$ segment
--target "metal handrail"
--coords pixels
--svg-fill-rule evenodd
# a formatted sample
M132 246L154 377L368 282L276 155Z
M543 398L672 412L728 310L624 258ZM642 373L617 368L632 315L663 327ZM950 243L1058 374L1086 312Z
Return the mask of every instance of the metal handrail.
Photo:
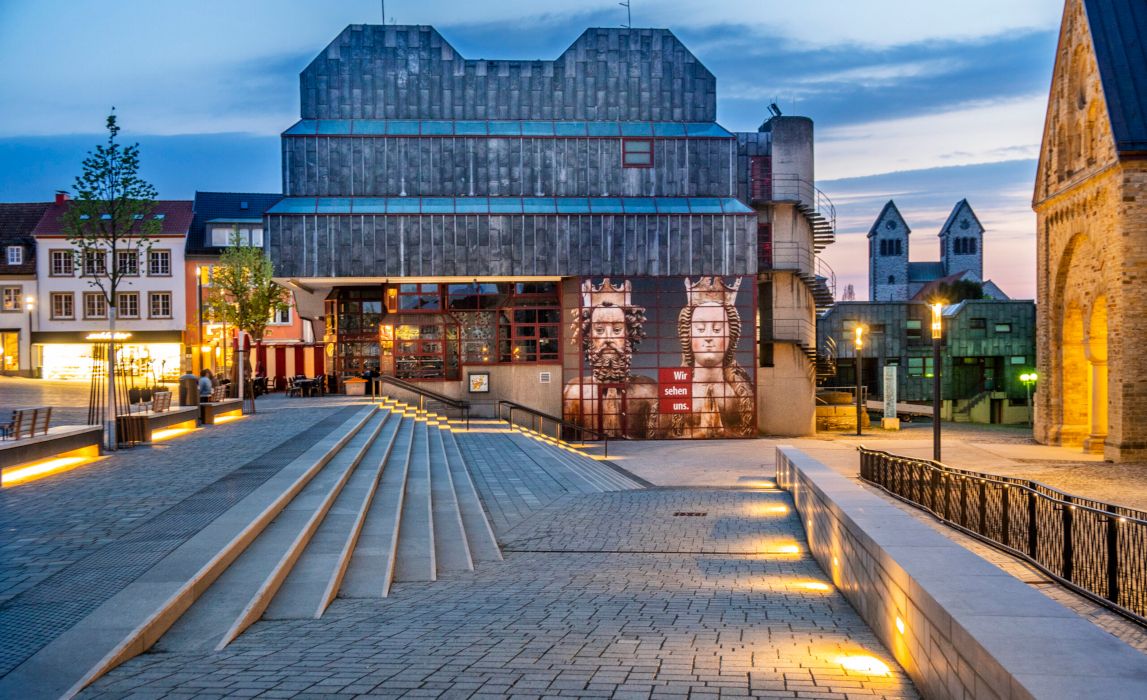
M830 198L826 195L810 181L794 174L781 174L773 173L771 177L771 193L773 201L797 201L812 207L823 217L829 221L835 231L836 215L835 206Z
M1063 585L1139 624L1147 625L1147 512L1069 494L1038 482L953 468L934 461L904 457L860 446L860 477L899 499L927 511L946 524L1024 560Z
M603 457L608 458L608 447L609 437L607 433L580 425L509 400L499 400L497 404L497 417L502 420L502 409L504 405L509 407L509 413L506 419L510 425L516 425L513 421L513 414L515 410L522 411L534 417L534 431L541 432L546 420L551 421L559 429L557 438L561 439L561 428L567 428L578 431L579 439L583 439L586 433L590 434L603 441L604 451Z
M461 410L468 431L470 424L469 420L470 402L462 399L456 399L389 375L381 375L374 378L381 383L392 385L419 395L419 406L420 410L425 410L425 399L430 399L454 408Z

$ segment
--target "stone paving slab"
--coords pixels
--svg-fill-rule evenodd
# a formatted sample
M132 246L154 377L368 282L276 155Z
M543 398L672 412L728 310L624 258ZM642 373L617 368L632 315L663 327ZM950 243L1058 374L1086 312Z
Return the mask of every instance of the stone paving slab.
M840 594L805 586L826 580L801 543L803 538L786 493L656 489L563 497L505 534L520 546L500 566L444 575L435 586L396 583L388 600L337 599L321 620L262 621L220 653L144 653L89 687L83 697L255 696L260 697L508 697L820 697L829 698L918 697L914 688ZM756 528L767 537L782 537L798 544L798 552L729 554L717 551L729 544L721 533L746 533ZM645 530L644 553L552 551L550 542L527 545L541 531L563 532L574 546L600 540L628 546ZM845 670L840 659L857 654L872 656L889 666L889 674L872 675ZM704 512L714 516L673 516L672 512ZM708 530L717 546L696 541ZM682 553L708 547L712 553Z

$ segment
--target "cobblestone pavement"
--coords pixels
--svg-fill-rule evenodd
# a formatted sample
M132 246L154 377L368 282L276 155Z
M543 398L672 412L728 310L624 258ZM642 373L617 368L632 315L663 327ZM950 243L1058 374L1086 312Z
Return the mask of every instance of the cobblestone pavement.
M397 584L388 600L337 599L321 620L259 622L222 653L149 653L133 659L93 685L84 697L373 697L424 696L676 698L737 696L835 698L918 697L911 684L838 591L805 586L825 583L824 575L807 552L787 494L774 490L654 489L561 497L508 530L506 560L499 565L442 578L435 584ZM841 662L859 655L874 657L890 667L888 674L847 671Z
M333 430L356 409L341 399L289 400L271 398L259 402L259 413L246 419L197 431L164 443L122 450L86 467L0 491L0 637L0 676L63 632L248 493L318 439Z
M89 394L89 382L44 380L14 377L0 377L0 414L6 421L10 416L10 410L16 408L53 407L52 426L73 425L87 424ZM173 392L179 389L173 386Z

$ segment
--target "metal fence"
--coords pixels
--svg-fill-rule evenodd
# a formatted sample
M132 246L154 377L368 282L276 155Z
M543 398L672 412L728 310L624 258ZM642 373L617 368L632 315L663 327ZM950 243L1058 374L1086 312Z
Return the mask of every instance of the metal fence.
M929 460L913 459L860 447L860 477L906 501L927 510L950 525L1024 559L1063 584L1141 624L1147 625L1147 512L1067 494L1037 482L951 468Z

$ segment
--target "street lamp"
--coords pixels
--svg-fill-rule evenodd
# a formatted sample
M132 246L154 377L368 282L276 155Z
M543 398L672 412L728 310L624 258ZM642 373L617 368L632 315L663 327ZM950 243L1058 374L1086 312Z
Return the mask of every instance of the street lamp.
M933 351L933 459L937 462L941 460L941 436L940 413L941 391L941 367L940 346L942 334L942 319L943 301L937 301L931 304L932 318L931 328Z
M1033 409L1031 399L1031 389L1033 384L1038 380L1038 376L1036 372L1032 372L1019 375L1020 381L1025 385L1027 396L1028 418L1029 427L1033 427Z
M33 318L35 306L35 298L28 294L24 299L25 308L28 314L28 359L27 357L29 371L33 374L29 375L34 377L33 357L32 359L33 347L32 339L33 325Z
M862 436L862 406L863 402L862 393L862 352L864 339L863 337L866 329L863 324L857 323L854 329L854 340L856 359L856 432L857 436Z

